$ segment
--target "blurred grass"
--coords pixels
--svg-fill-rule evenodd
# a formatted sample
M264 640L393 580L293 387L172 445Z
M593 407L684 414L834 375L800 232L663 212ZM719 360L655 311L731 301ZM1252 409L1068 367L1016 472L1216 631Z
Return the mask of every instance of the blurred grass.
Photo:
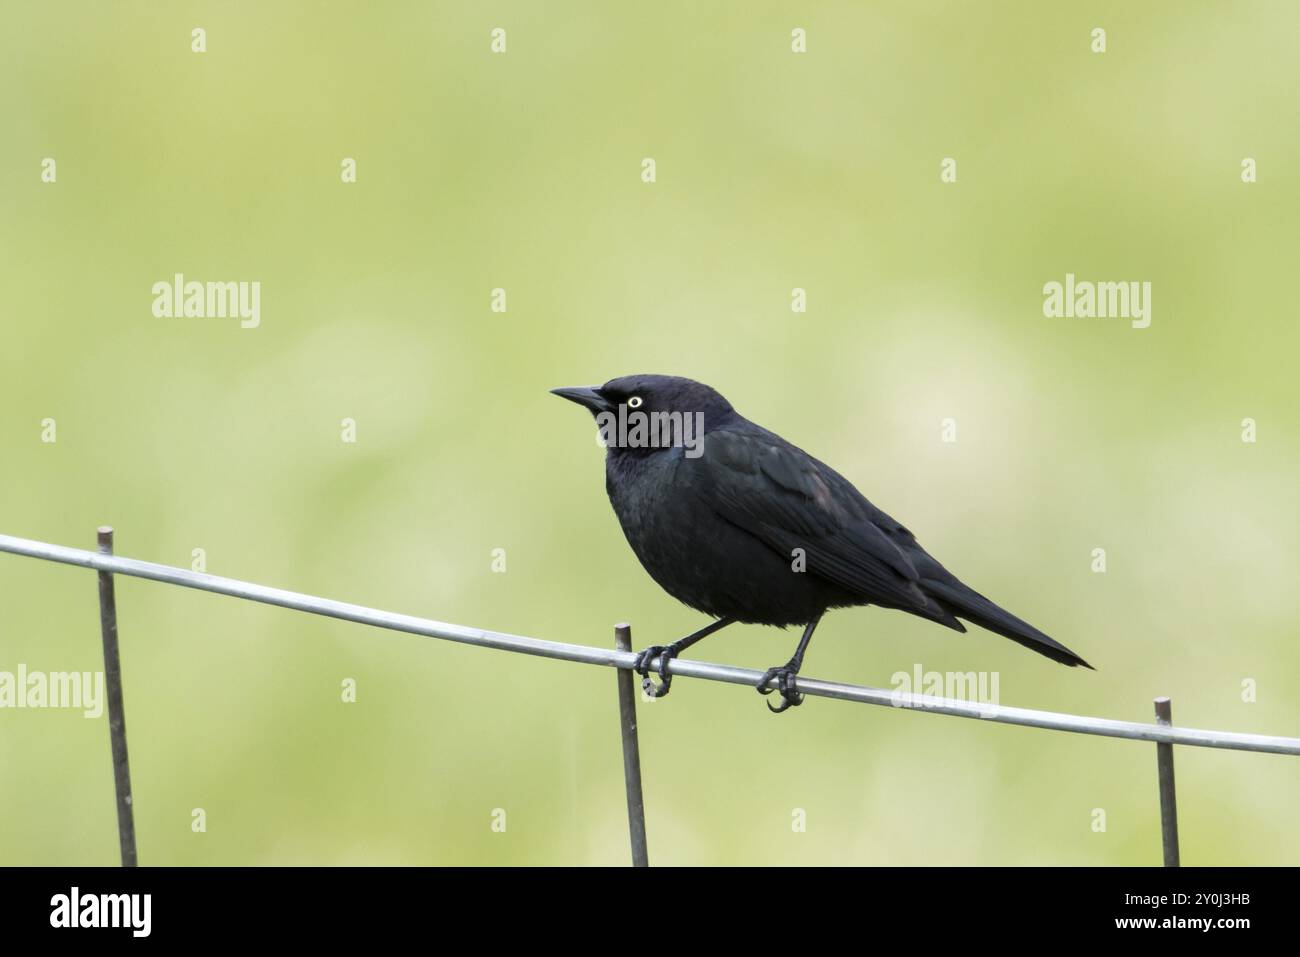
M116 525L119 553L184 566L201 546L213 572L466 624L591 644L611 644L613 621L632 620L639 645L676 637L700 625L640 571L609 511L590 425L544 390L643 370L690 375L717 385L742 411L838 467L959 574L1099 665L1081 676L977 630L964 638L875 608L831 615L809 653L809 674L882 685L895 670L999 670L1004 703L1145 721L1162 693L1185 725L1296 735L1298 702L1295 326L1291 293L1297 208L1295 5L1109 4L1085 12L1038 4L692 4L670 0L646 10L574 4L330 4L8 4L0 33L0 279L7 294L0 365L0 529L89 548L96 524ZM118 588L141 859L146 863L621 863L627 856L612 678L606 671L450 646L125 579ZM642 709L651 855L657 863L1155 863L1160 855L1153 748L819 702L774 720L751 691L680 682L672 698ZM66 712L0 711L0 861L110 864L116 856L106 725ZM1290 821L1300 766L1282 757L1178 750L1184 861L1198 864L1294 863L1300 842ZM1 557L0 668L94 669L99 661L94 586L87 573ZM151 317L150 284L172 275L262 281L262 327ZM1153 325L1043 319L1040 289L1065 274L1153 282ZM744 627L711 638L699 655L759 668L787 658L796 635ZM493 26L509 29L506 56L487 52ZM958 183L937 182L941 157L958 158ZM1239 183L1241 157L1259 159L1259 183ZM358 158L359 182L339 184L341 157ZM809 54L788 53L794 25L808 29ZM808 288L809 313L790 314L791 287ZM957 418L959 442L939 443L939 420ZM58 159L58 184L38 181L42 157ZM1095 25L1108 28L1108 53L1087 51ZM658 183L639 182L641 157L657 158ZM1239 442L1243 417L1259 421L1258 445ZM58 419L58 444L38 441L44 417ZM208 53L189 52L192 27L208 30ZM339 442L342 417L358 421L358 443ZM1108 549L1108 573L1089 571L1092 548ZM357 704L339 703L343 678L358 680ZM496 286L508 289L509 312L488 311ZM190 832L193 807L208 811L208 833ZM792 809L807 810L807 833L791 833ZM1258 702L1239 700L1246 677L1259 681ZM508 572L490 572L496 547L507 549ZM493 808L507 809L507 832L491 831ZM1092 809L1107 810L1107 832L1091 831Z

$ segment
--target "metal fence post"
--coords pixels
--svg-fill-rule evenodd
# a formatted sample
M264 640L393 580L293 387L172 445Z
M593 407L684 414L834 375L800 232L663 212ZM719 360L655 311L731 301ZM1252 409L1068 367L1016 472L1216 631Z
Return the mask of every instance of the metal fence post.
M1161 815L1161 823L1164 867L1180 867L1174 769L1173 745L1169 743L1157 743L1157 760ZM1153 700L1157 724L1164 727L1172 726L1171 701L1170 697L1159 697Z
M99 570L98 577L100 613L111 748L114 775L121 861L124 867L138 866L124 712L113 573ZM111 555L113 551L113 528L104 525L97 530L98 550L101 554Z
M636 706L633 676L630 670L620 668L616 672L617 677L626 793L633 867L648 867L648 857L636 716ZM615 626L616 649L627 653L632 650L630 625L622 623Z

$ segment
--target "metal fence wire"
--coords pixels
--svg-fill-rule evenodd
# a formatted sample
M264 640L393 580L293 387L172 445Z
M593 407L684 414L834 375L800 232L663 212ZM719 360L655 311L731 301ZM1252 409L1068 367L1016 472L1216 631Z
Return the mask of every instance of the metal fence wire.
M113 555L113 528L100 527L96 552L0 534L0 552L86 568L97 571L107 700L122 866L135 866L137 862L113 579L117 573L406 633L518 653L617 669L617 685L632 859L634 866L648 866L648 856L632 669L636 662L629 625L615 625L615 648L606 649L546 640L445 623L160 564ZM1179 867L1173 744L1300 756L1300 738L1173 727L1169 697L1155 698L1156 724L1146 724L914 694L904 695L903 706L923 712L1044 729L1156 743L1164 865ZM900 705L899 692L798 676L795 689L801 694L896 708ZM761 671L674 657L665 668L670 675L753 686L764 676Z

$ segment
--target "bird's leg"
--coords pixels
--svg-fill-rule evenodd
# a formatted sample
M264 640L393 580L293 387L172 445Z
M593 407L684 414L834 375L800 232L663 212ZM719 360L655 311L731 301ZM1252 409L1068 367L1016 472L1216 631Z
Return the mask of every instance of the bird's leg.
M769 701L768 706L773 713L781 713L790 707L802 704L803 696L792 689L793 680L801 667L803 658L814 631L820 620L821 615L817 615L805 628L794 655L786 665L768 669L756 687L761 694L770 694L773 689L767 686L774 677L777 681L777 688L783 700L781 706L773 708Z
M651 646L638 654L638 658L633 670L642 676L642 687L646 694L654 698L666 696L670 689L672 676L667 673L668 662L686 649L713 633L734 622L734 618L724 617L716 620L705 627L667 646ZM657 672L661 680L657 686L649 674L650 664L656 657L660 658Z

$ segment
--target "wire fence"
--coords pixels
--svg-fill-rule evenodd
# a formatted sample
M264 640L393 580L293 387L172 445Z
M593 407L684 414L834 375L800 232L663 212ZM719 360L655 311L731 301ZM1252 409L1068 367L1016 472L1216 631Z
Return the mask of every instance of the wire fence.
M113 554L113 529L100 527L96 552L0 534L0 552L96 570L98 574L108 713L123 866L135 866L136 854L113 579L117 573L411 634L511 652L618 669L618 696L633 865L647 866L648 858L632 671L639 657L632 650L630 626L615 625L615 648L606 649L468 627L358 605ZM1178 867L1179 859L1173 756L1173 744L1300 756L1299 738L1173 727L1169 698L1155 698L1155 725L1013 707L833 682L798 676L794 688L804 695L1036 728L1156 743L1164 864ZM764 675L761 671L673 657L666 665L667 674L756 687Z

